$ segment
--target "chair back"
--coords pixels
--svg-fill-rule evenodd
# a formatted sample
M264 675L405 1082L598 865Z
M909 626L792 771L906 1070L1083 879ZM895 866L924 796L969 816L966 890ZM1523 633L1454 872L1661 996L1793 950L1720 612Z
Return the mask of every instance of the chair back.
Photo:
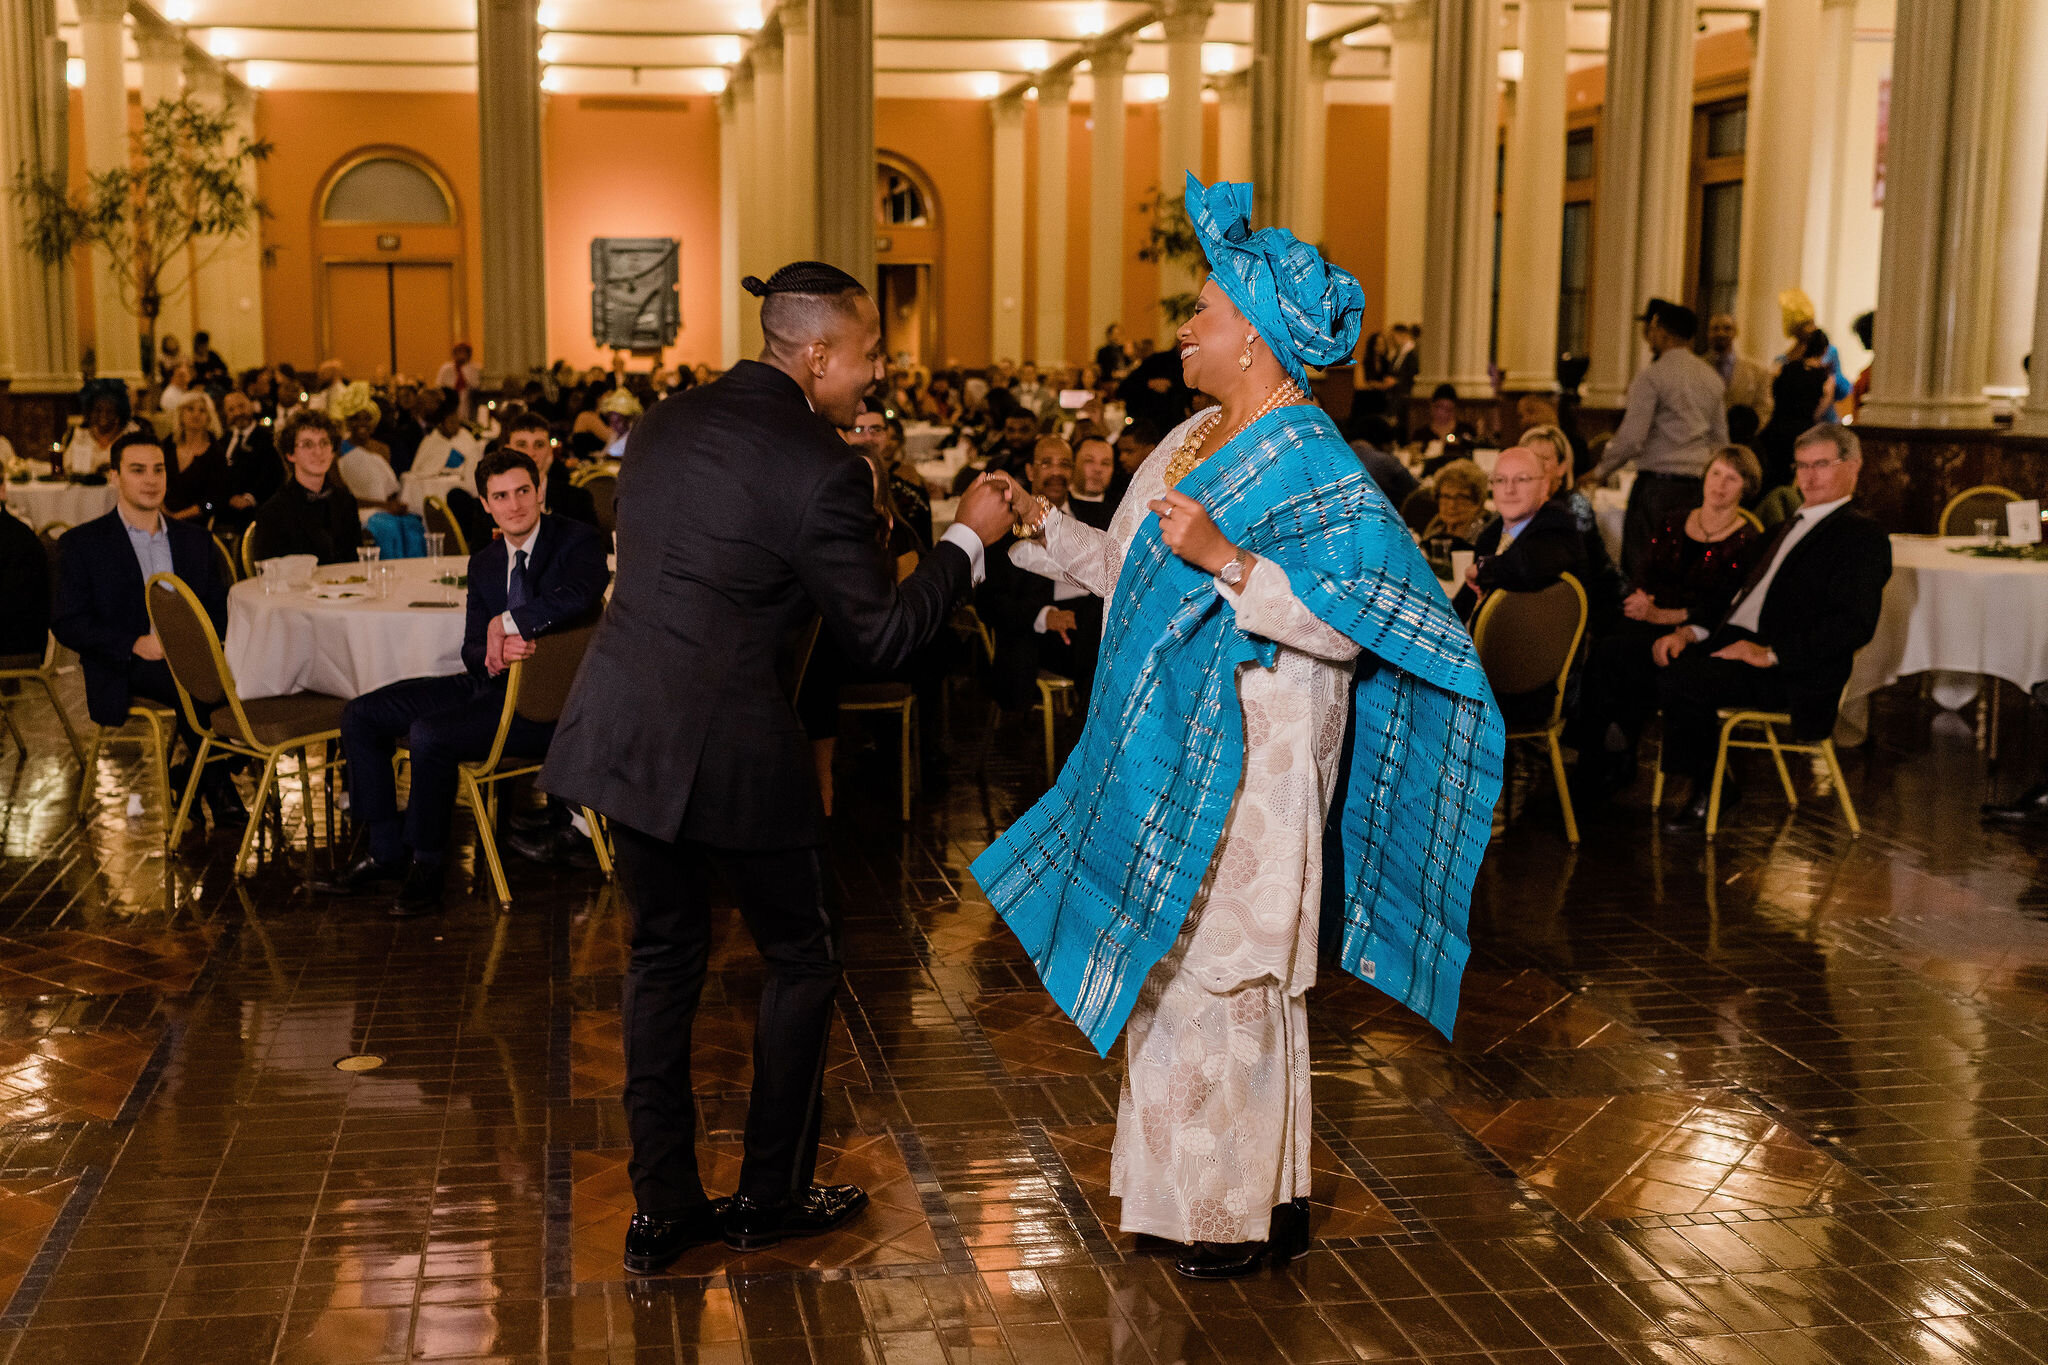
M1938 533L1945 536L1975 535L1975 521L1981 519L1994 519L2002 536L2006 530L2006 504L2020 500L2020 494L1997 485L1979 485L1964 490L1950 499L1943 509L1938 524Z
M1575 577L1566 573L1554 585L1532 592L1494 591L1487 596L1474 623L1473 635L1482 666L1497 697L1530 693L1547 686L1555 688L1551 725L1561 717L1566 681L1585 628L1588 604L1583 587Z
M521 663L523 673L516 711L522 718L539 723L555 723L562 713L585 654L597 628L595 621L589 624L536 637L534 653Z
M209 536L217 563L216 567L221 574L223 583L230 586L240 579L241 575L237 570L234 554L230 550L227 544L217 536Z
M175 574L161 573L152 576L147 586L146 604L152 628L164 650L164 657L185 704L187 720L194 729L209 734L213 728L206 719L217 706L232 705L239 721L241 708L219 638L212 621L189 586ZM244 720L240 727L244 735L252 733Z
M459 523L440 496L430 494L423 501L423 521L425 532L440 533L444 538L444 553L467 556L470 552L466 539Z
M239 557L241 565L241 577L247 578L255 577L258 573L255 556L255 539L257 527L253 519L240 538Z
M582 481L580 486L591 495L599 527L608 534L616 531L616 493L617 477L615 473L605 470L591 475Z
M1757 514L1745 508L1737 507L1737 511L1740 517L1749 524L1752 528L1760 533L1764 530L1763 523Z
M1437 513L1438 501L1434 489L1419 486L1404 499L1400 509L1400 516L1411 531L1420 532L1426 529Z

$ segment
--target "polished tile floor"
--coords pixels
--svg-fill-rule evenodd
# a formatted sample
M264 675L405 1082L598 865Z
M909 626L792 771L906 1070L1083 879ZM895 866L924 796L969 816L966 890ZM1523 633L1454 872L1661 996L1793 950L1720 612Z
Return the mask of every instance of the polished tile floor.
M1097 1058L1051 1006L963 868L1038 791L1030 723L957 737L956 782L899 826L886 774L850 751L835 853L852 961L830 1058L825 1174L869 1186L874 1207L844 1232L744 1257L701 1248L662 1279L628 1281L618 1262L629 1197L617 1035L622 908L596 876L512 864L517 903L504 915L470 884L439 920L393 925L374 907L308 898L295 782L286 845L237 884L223 842L192 841L165 860L159 811L131 814L132 758L103 759L76 820L77 768L39 703L17 707L32 753L0 762L0 1351L11 1364L441 1360L795 1362L1347 1361L1819 1363L2048 1361L2048 975L2048 898L2035 835L1984 830L1976 803L2030 774L2028 716L2008 706L2007 763L1992 775L1956 717L1934 717L1909 685L1879 699L1876 744L1848 764L1868 833L1853 842L1823 793L1789 813L1760 781L1716 845L1658 833L1636 797L1584 816L1586 843L1572 853L1543 782L1522 778L1473 906L1475 952L1454 1044L1356 981L1329 975L1313 995L1315 1251L1290 1271L1217 1286L1179 1283L1157 1247L1121 1233L1106 1185L1119 1062ZM735 1171L759 976L749 944L727 915L696 1042L707 1172L716 1187Z

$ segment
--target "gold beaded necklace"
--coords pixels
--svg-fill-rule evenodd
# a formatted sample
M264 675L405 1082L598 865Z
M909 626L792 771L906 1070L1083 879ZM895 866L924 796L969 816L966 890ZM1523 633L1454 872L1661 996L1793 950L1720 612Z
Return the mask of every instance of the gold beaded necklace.
M1199 452L1204 442L1222 419L1221 408L1191 428L1170 460L1165 472L1166 486L1174 487L1205 460ZM1290 378L1273 390L1255 411L1230 434L1234 436L1281 406L1305 400L1305 396ZM1218 444L1218 449L1227 443L1228 438Z

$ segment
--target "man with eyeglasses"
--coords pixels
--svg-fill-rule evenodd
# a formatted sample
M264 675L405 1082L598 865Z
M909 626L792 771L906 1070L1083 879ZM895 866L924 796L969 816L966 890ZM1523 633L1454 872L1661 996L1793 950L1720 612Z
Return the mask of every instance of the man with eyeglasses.
M1469 624L1487 595L1494 591L1527 592L1550 587L1568 572L1584 583L1588 575L1585 542L1568 507L1548 499L1550 472L1544 457L1532 448L1517 446L1500 452L1489 480L1497 516L1480 530L1474 542L1474 560L1454 606ZM1511 725L1520 718L1510 698L1498 698ZM1546 690L1538 708L1547 713L1552 695Z
M1859 440L1851 428L1824 422L1805 431L1794 444L1795 475L1805 504L1767 537L1742 588L1716 628L1685 624L1653 643L1653 659L1665 669L1660 688L1664 720L1662 770L1691 783L1666 821L1667 828L1689 829L1705 824L1722 708L1789 712L1795 739L1809 743L1830 733L1855 654L1874 635L1892 565L1889 537L1876 521L1851 504L1861 467ZM1733 782L1723 779L1723 809L1736 797Z

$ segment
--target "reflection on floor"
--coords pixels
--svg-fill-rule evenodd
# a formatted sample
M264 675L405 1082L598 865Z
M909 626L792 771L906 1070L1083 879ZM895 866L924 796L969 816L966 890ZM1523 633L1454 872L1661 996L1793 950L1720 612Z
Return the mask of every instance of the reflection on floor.
M32 752L0 775L0 1357L9 1362L698 1361L716 1364L1132 1361L1797 1362L2048 1362L2048 999L2048 904L2035 835L1983 830L1975 813L1991 782L1967 731L1929 713L1910 684L1879 699L1876 744L1849 764L1868 833L1852 842L1825 799L1787 813L1758 781L1716 845L1658 833L1636 799L1582 814L1587 842L1568 851L1545 779L1520 780L1473 906L1475 951L1455 1040L1448 1042L1360 982L1327 974L1313 996L1315 1251L1290 1271L1218 1286L1178 1282L1160 1248L1120 1231L1107 1177L1121 1059L1098 1057L1047 1000L963 869L1038 793L1036 732L1015 722L989 744L963 733L953 787L896 824L891 772L849 740L834 854L852 963L830 1054L823 1174L868 1185L874 1208L844 1233L741 1258L701 1248L660 1279L627 1281L618 1262L629 1197L616 1014L626 929L619 901L593 875L513 864L516 905L503 915L471 881L437 921L393 925L376 905L307 897L298 783L287 784L286 841L246 883L228 877L229 842L196 838L166 858L159 811L128 815L132 759L103 759L76 821L78 773L46 708L16 706ZM734 1181L760 976L751 945L726 913L695 1041L704 1171L715 1190ZM2012 707L2004 784L2031 773L2024 709ZM349 1074L334 1062L366 1052L383 1065Z

